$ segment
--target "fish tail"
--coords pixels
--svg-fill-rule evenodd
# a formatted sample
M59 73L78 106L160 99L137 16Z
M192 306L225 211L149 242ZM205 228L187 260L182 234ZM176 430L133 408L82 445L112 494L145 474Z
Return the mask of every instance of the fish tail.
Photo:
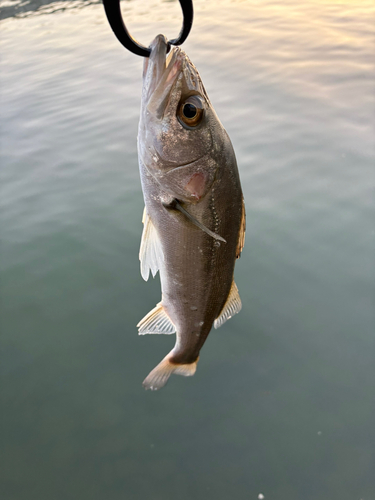
M143 386L144 386L146 390L157 390L163 387L167 382L169 378L172 373L178 374L184 376L191 376L195 374L198 360L198 357L193 363L185 364L176 364L171 361L171 353L169 353L149 374L143 382Z

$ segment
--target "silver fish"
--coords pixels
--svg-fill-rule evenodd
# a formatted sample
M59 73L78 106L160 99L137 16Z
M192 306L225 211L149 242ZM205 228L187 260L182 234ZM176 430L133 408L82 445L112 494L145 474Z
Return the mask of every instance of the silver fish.
M172 373L189 376L195 373L200 351L213 325L216 329L241 309L241 301L233 277L235 261L242 251L245 235L245 208L235 156L229 137L219 120L211 104L197 70L183 51L175 46L167 57L167 40L160 34L151 44L151 55L144 62L141 114L138 136L138 148L140 172L145 205L140 256L142 277L147 281L150 270L153 276L159 271L161 283L162 301L138 323L139 334L176 333L176 344L170 353L152 370L143 383L145 388L155 390L163 387Z

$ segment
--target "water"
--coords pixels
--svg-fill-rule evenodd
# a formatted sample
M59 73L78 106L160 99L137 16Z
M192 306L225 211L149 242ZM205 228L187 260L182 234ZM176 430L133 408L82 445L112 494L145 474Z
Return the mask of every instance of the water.
M374 197L374 5L372 1L196 1L194 29L184 47L199 70L217 112L230 135L236 151L247 208L246 247L235 269L243 306L241 313L209 336L202 352L196 375L189 379L174 376L162 392L144 392L140 382L173 346L173 336L137 336L136 324L160 299L159 279L146 283L140 277L138 259L143 205L137 163L136 143L142 60L124 50L112 34L100 4L43 1L19 2L9 0L2 3L1 42L1 233L2 500L145 500L214 500L241 499L290 500L375 500L374 418ZM131 33L146 45L160 31L173 38L179 32L181 20L178 2L131 1L122 4Z

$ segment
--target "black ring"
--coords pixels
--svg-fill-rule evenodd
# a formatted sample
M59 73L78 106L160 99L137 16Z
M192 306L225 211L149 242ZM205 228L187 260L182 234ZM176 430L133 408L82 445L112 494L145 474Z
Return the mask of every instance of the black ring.
M150 57L151 49L143 46L136 41L129 33L123 21L120 6L120 0L103 0L103 2L107 18L114 33L122 45L135 54L145 57ZM192 26L193 18L193 5L192 0L179 0L183 15L183 25L179 35L177 38L169 41L167 46L174 45L180 45L185 41L189 34Z

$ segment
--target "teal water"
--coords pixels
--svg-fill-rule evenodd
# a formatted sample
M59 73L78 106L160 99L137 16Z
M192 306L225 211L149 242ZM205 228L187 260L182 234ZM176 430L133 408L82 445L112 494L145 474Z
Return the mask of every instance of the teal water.
M137 164L136 140L139 112L142 59L126 52L111 33L101 5L93 3L2 0L1 43L1 284L1 500L170 500L255 500L262 494L265 500L375 500L374 231L375 34L373 1L363 1L195 1L195 23L184 48L197 67L216 110L231 138L237 155L247 209L246 248L236 266L236 279L244 307L240 314L209 334L194 378L173 377L162 392L144 392L140 382L173 346L172 336L137 336L136 324L160 299L160 280L142 282L138 260L143 204ZM146 45L159 31L174 38L181 26L178 2L131 0L122 5L131 32Z

